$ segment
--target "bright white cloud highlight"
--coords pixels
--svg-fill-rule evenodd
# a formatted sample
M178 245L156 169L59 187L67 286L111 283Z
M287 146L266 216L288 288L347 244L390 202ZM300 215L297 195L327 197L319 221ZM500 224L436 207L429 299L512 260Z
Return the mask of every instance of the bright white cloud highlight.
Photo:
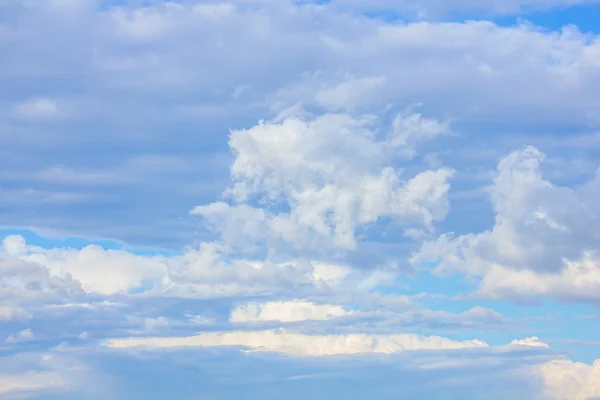
M549 345L541 341L540 340L539 338L534 336L535 337L528 337L524 339L516 339L510 342L510 345L528 346L532 347L549 348Z
M413 257L413 263L417 264L423 261L440 261L438 271L458 271L481 277L480 292L494 298L547 295L589 301L598 301L600 292L600 261L598 257L600 233L600 174L596 174L588 183L576 189L554 185L542 177L541 166L545 156L534 147L527 147L510 154L499 163L498 172L490 193L496 215L494 227L489 231L455 237L450 234L441 236L437 241L425 243L419 253Z
M550 398L558 400L592 400L600 397L600 360L596 360L592 365L566 360L557 360L542 365L539 369L539 371L547 387L547 394Z
M6 301L15 302L45 298L62 301L70 295L84 292L104 295L140 293L157 296L210 298L233 296L293 293L302 288L308 291L332 291L342 287L346 278L353 275L354 283L369 279L369 275L354 271L345 265L305 260L293 260L286 262L261 261L229 258L224 247L213 243L202 243L198 249L189 249L181 255L169 257L137 255L124 250L107 250L94 244L78 249L58 248L46 249L29 245L19 236L10 236L4 239L0 252L0 298L5 297ZM90 303L62 303L61 308L76 304L93 308ZM18 309L7 308L2 311L7 317Z
M235 323L260 322L275 321L284 322L294 322L312 320L327 320L333 318L349 315L351 312L344 310L342 307L333 305L323 305L305 301L277 301L279 302L256 303L252 303L241 305L232 310L229 321Z
M89 245L80 250L59 248L47 249L27 245L21 236L10 236L4 239L2 249L8 257L7 262L11 260L28 263L28 268L42 267L44 272L48 273L53 280L53 277L68 279L72 278L81 284L82 288L89 292L106 294L123 293L140 286L146 281L159 281L166 272L165 265L158 258L137 256L125 251L115 250L106 250L96 245ZM25 275L26 268L13 270L20 275Z
M250 129L232 131L229 144L236 158L231 168L231 176L235 183L228 193L238 204L231 205L221 202L196 207L191 211L192 215L203 216L210 226L221 234L227 245L242 247L264 242L269 248L283 242L299 249L321 249L328 246L349 250L357 248L355 233L358 227L377 222L380 218L389 217L401 225L416 225L432 231L434 222L442 220L448 211L447 192L452 171L444 168L419 173L412 177L402 177L402 171L392 167L392 162L408 152L412 154L417 141L450 131L444 123L415 114L399 116L389 132L377 132L374 117L355 118L345 114L327 114L313 118L288 117L280 123L262 122ZM256 208L246 202L253 199L267 201L267 207ZM290 208L289 212L275 211L282 206Z
M192 337L168 338L136 338L114 339L107 341L107 346L115 348L127 348L140 346L150 348L210 347L231 346L237 346L246 347L255 351L277 352L303 356L327 356L349 354L372 353L380 353L389 354L407 350L456 349L478 347L487 347L486 343L478 340L464 341L460 342L441 337L433 336L428 337L409 334L405 334L382 336L358 334L340 335L307 335L289 332L284 330L271 331L203 333Z

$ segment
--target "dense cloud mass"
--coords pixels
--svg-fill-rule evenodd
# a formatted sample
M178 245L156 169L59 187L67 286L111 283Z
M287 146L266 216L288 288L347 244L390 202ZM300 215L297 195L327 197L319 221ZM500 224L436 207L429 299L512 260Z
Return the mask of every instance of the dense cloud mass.
M329 243L331 247L347 250L356 250L356 230L367 224L372 224L385 217L417 226L428 231L433 228L433 223L444 218L448 209L447 194L451 171L443 168L421 172L412 178L402 180L398 171L390 166L394 159L412 151L411 143L444 133L449 129L436 120L425 119L419 114L397 116L384 141L375 139L377 133L369 129L368 125L376 122L368 117L356 119L344 114L327 114L308 122L290 116L278 124L260 124L247 131L233 131L229 143L236 157L230 171L235 183L227 193L237 202L234 206L221 202L193 208L192 214L203 216L217 230L222 232L224 242L233 246L250 248L257 242L276 247L278 242L287 243L296 248L322 248ZM245 203L252 197L259 197L262 207L254 207ZM269 203L276 209L287 208L290 212L269 212Z
M442 261L439 267L441 271L453 269L481 277L480 292L493 297L530 296L548 295L597 302L600 291L600 261L597 257L600 234L597 222L600 217L600 180L597 173L587 182L576 189L554 185L541 177L540 165L545 156L536 148L528 147L512 153L499 163L498 172L490 191L491 200L496 214L494 227L487 232L457 236L445 235L434 242L425 243L414 260L433 259Z
M588 21L600 12L597 0L453 0L210 1L0 0L0 274L0 398L12 400L173 399L440 399L591 400L600 398L600 370L597 335L600 311L600 31Z

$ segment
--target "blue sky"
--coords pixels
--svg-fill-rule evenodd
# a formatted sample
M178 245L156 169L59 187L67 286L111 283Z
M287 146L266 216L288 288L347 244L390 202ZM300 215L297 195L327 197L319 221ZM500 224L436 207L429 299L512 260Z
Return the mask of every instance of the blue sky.
M590 400L600 398L600 134L600 2L593 0L463 0L199 1L7 0L0 3L0 319L0 399L72 400L127 399L220 400L239 399L491 399Z

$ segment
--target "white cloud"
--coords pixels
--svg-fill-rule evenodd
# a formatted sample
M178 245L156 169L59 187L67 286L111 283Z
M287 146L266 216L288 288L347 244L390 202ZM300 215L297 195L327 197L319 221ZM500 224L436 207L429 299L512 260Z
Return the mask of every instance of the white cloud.
M156 294L164 293L168 295L186 297L202 297L207 298L240 295L274 295L286 293L299 293L305 290L309 292L322 290L327 291L340 287L344 278L348 274L343 266L333 265L306 260L295 260L277 263L269 261L263 261L228 258L222 246L203 242L198 250L190 250L183 255L171 258L166 260L169 272L166 280L157 287Z
M3 290L0 294L9 301L46 300L57 302L53 307L71 307L98 308L112 305L106 303L69 301L70 296L84 293L105 295L135 293L157 296L196 297L208 298L247 295L274 295L286 293L331 293L342 288L347 278L351 276L353 285L369 279L369 275L340 264L298 259L282 262L229 258L225 247L214 243L201 243L198 249L187 249L183 254L174 256L142 256L123 250L108 250L96 245L85 246L81 249L55 248L46 249L29 245L19 236L9 236L4 241L4 246L0 248L0 284Z
M275 301L264 303L251 303L238 306L230 314L230 322L238 323L274 321L285 322L294 322L312 320L325 320L348 315L352 312L344 310L341 306L317 304L305 301Z
M23 238L11 236L5 239L3 248L8 255L28 264L44 267L50 276L67 279L71 277L80 283L84 290L91 292L106 294L123 293L141 286L146 280L153 281L160 280L166 272L164 264L158 258L137 256L125 251L115 250L106 250L96 245L89 245L80 250L59 248L47 249L25 245Z
M358 227L377 222L380 218L390 217L400 224L415 224L431 231L435 222L445 218L448 208L447 194L449 187L447 181L453 173L448 168L421 172L413 177L401 178L402 171L392 167L392 162L407 151L412 153L417 141L449 131L444 123L415 114L399 115L385 139L377 140L373 117L354 118L346 114L326 114L315 118L301 119L292 116L279 123L262 122L250 129L233 131L230 138L230 147L236 157L230 170L234 185L228 192L238 204L232 205L222 202L195 207L190 214L203 216L210 226L221 234L226 245L241 247L261 243L273 248L280 242L287 243L297 249L321 249L329 246L349 250L357 248L355 233ZM268 204L263 208L256 208L246 203L253 199L260 199ZM290 212L274 211L282 207L289 207Z
M26 244L25 240L22 236L18 235L9 235L4 238L3 243L3 248L6 253L11 256L17 256L23 253L26 249Z
M231 133L233 199L195 208L221 235L222 243L206 243L175 257L153 257L89 246L82 249L42 249L29 246L21 236L5 238L0 259L0 319L30 318L27 307L16 304L29 299L64 303L39 310L76 309L87 312L100 307L90 298L144 290L146 295L208 298L253 295L312 299L295 302L273 301L235 310L231 321L329 321L364 302L373 306L402 307L411 304L408 296L373 293L396 276L386 271L360 272L341 264L342 254L363 245L363 229L389 218L406 228L406 236L422 241L446 215L449 170L430 158L432 171L414 171L417 148L424 141L450 132L448 122L424 115L450 115L468 123L532 123L538 128L561 126L587 127L598 123L599 39L570 28L550 33L529 25L503 27L490 22L442 23L388 23L360 15L365 9L408 9L423 17L472 9L509 14L523 5L544 6L541 0L475 1L334 1L320 7L294 7L287 2L233 1L230 5L205 2L122 2L98 5L96 1L55 0L19 6L18 29L2 24L0 50L11 62L0 64L0 84L12 117L0 120L2 131L11 134L1 150L6 171L29 168L42 173L7 186L1 200L7 211L0 219L38 226L54 224L64 231L83 230L114 237L182 243L189 238L179 222L160 230L152 221L170 220L181 207L213 200L182 201L182 193L192 192L192 180L211 181L209 177L174 177L178 186L165 186L166 179L148 179L148 163L115 174L92 174L121 157L137 156L139 139L144 140L144 151L167 140L173 153L207 148L207 135L186 132L193 130L217 132L260 115L286 110L275 119ZM499 218L491 231L456 238L444 237L422 251L441 258L447 269L481 277L480 292L496 298L550 295L599 300L597 183L581 189L561 188L540 178L540 152L528 148L502 162L492 198ZM458 342L413 336L327 335L313 336L281 331L203 334L196 338L157 338L159 345L241 345L253 349L312 355L380 352L461 346ZM506 321L492 310L477 307L460 314L428 310L389 315L391 323L438 327L476 328ZM101 115L78 123L62 118L60 129L33 131L36 126L16 119L45 120L72 114L74 103L69 97L17 99L11 97L30 92L29 84L67 93L86 93L82 100ZM114 209L101 208L94 195L52 188L85 185L90 192L114 193ZM139 324L148 332L170 327L171 318L144 315ZM425 104L423 114L408 110L382 128L392 109L417 102ZM280 257L288 248L316 250L320 260ZM32 373L11 386L39 385L44 373ZM31 198L49 197L39 215L21 192ZM544 347L538 338L515 340L512 345ZM235 247L261 254L252 259L238 258ZM191 323L204 324L213 320L188 316ZM362 11L355 14L339 12L339 7ZM70 166L47 168L65 160ZM110 143L111 157L101 154ZM154 172L167 166L155 163Z
M32 340L35 336L31 329L25 329L13 335L8 336L5 341L6 343L10 344L23 342L27 341Z
M566 267L558 273L541 273L530 270L517 271L496 266L490 269L483 277L480 288L480 292L494 298L512 297L517 298L522 296L535 298L539 296L550 295L569 300L573 300L597 302L600 300L600 262L596 257L592 258L586 256L578 261L566 261Z
M578 189L557 186L542 178L540 166L545 156L539 151L531 146L510 154L499 163L498 172L490 192L496 216L493 228L486 232L458 236L444 235L436 241L425 243L420 252L413 257L413 263L424 261L440 261L438 271L459 271L481 277L480 293L497 298L548 295L564 298L598 301L600 290L600 265L598 257L600 233L598 221L600 221L600 173Z
M525 346L536 347L547 348L550 346L542 341L541 342L539 338L534 336L535 337L528 337L524 339L516 339L510 342L510 345L514 345Z
M48 301L54 301L67 298L72 295L82 293L80 285L69 277L63 277L53 276L47 268L37 264L9 257L7 258L3 257L0 250L0 299L8 306L16 306L15 303L23 302Z
M592 400L600 397L600 360L596 360L592 365L566 360L556 360L551 362L544 364L539 367L539 373L544 381L547 389L546 392L549 398L560 400Z
M69 158L69 171L106 170L106 165L98 166L93 155L107 140L129 144L143 133L152 137L151 143L169 142L177 153L206 146L213 135L191 134L192 126L220 133L228 126L239 126L300 102L313 111L319 103L339 106L359 100L361 111L379 114L391 103L395 109L422 102L426 114L452 116L466 123L512 126L524 122L539 128L559 126L587 127L598 122L598 40L595 34L586 35L567 27L564 31L543 31L531 25L503 26L484 21L460 23L391 23L348 12L341 18L337 7L297 7L285 2L234 2L226 5L187 0L187 2L106 4L99 8L86 1L68 7L78 18L71 18L42 2L31 2L16 15L6 16L20 21L19 29L5 24L1 52L14 61L2 64L0 74L9 107L24 100L14 94L31 92L27 85L33 79L54 92L45 94L58 104L59 112L69 114L81 101L90 112L78 121L62 119L60 129L38 129L11 118L1 121L12 134L8 154L21 154L26 142L42 146L68 142L74 156ZM62 207L46 213L29 213L30 206L12 191L2 198L16 210L3 216L6 225L50 227L68 232L118 238L137 243L159 242L180 245L190 239L171 218L195 196L206 196L195 203L206 203L214 197L201 189L187 197L199 180L193 177L149 179L142 175L132 176L138 185L107 188L106 178L86 186L96 195L109 193L122 206L144 199L144 207L84 214L81 207ZM24 172L34 165L44 168L65 161L52 151L43 151L43 157L11 158L5 170ZM37 177L27 179L33 191L30 202L42 193L57 193L64 181L41 182ZM123 145L123 153L113 154L114 159L140 155L140 146ZM243 84L252 84L252 90L235 100L228 96ZM88 194L85 201L108 208L106 197ZM68 171L50 171L50 178L74 178ZM173 123L187 127L178 130L181 140L171 141ZM103 134L82 134L81 126L102 130ZM49 52L49 48L74 49L67 52ZM458 3L445 1L437 5L453 7ZM156 214L152 219L146 216L149 208ZM78 193L62 193L73 200ZM382 78L386 84L369 86ZM44 64L35 58L44 53ZM208 62L204 54L214 54ZM68 96L80 92L77 99ZM58 78L64 85L54 85Z
M450 349L458 349L478 347L487 347L486 343L478 340L464 341L460 342L441 337L433 336L428 337L410 334L403 334L383 336L357 334L341 335L305 335L281 330L275 331L204 333L191 337L167 338L169 337L110 339L106 343L109 347L118 348L144 347L151 348L207 347L234 346L247 347L254 351L277 352L305 356L327 356L348 354L375 353L389 354L404 351L417 350Z
M341 281L349 275L352 271L348 266L325 263L315 262L313 265L313 277L317 282L321 282L328 285L333 286L339 285Z

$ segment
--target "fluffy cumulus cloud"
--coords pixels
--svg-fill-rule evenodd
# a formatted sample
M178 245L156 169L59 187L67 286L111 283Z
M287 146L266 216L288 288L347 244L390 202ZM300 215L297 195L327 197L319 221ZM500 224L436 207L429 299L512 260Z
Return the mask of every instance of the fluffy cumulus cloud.
M506 129L525 134L530 126L543 130L560 124L581 128L597 122L598 40L594 34L586 34L572 27L550 32L528 24L506 27L487 21L389 23L357 13L341 13L334 1L324 5L298 5L287 2L237 1L227 3L197 2L63 2L57 7L12 0L3 3L1 51L12 59L0 71L4 91L0 100L3 132L11 132L2 161L8 166L2 176L2 203L11 207L0 214L0 223L11 226L39 226L93 236L114 237L145 245L178 248L192 240L192 223L176 219L185 207L213 202L226 179L224 145L227 129L238 128L238 137L248 133L266 135L293 124L300 130L335 129L330 123L356 124L361 114L380 114L389 106L393 111L421 102L425 115L477 125L472 130L478 133L485 122L494 130ZM367 183L392 191L411 176L382 175L386 167L398 167L387 160L363 166ZM269 118L299 103L317 113L317 117L290 119L283 123L251 127L252 121ZM445 7L467 5L485 9L498 2L430 2ZM76 171L68 182L44 179L48 171ZM347 246L352 243L345 227L338 223L337 241ZM52 143L68 143L69 156L55 152ZM288 200L327 206L324 199L302 198ZM353 118L320 115L323 109L330 113L351 112ZM94 155L98 151L110 153L109 167ZM431 204L420 204L436 218L442 212ZM16 156L30 143L26 162ZM300 234L288 226L297 223L293 220L283 230L287 235ZM412 216L431 217L423 211L410 210ZM329 191L345 189L338 179ZM357 208L364 199L359 196L349 203ZM383 216L401 211L379 209ZM439 126L430 123L431 133L439 132ZM46 59L42 68L36 58L41 55ZM64 85L51 86L39 82L60 82ZM115 142L121 151L109 150ZM498 135L486 136L496 143ZM140 159L156 161L139 164ZM241 179L259 179L244 175Z
M538 337L527 337L529 338L521 339L516 339L510 342L511 345L529 346L547 348L549 347L549 345L545 343L540 341Z
M0 397L9 399L94 398L231 398L304 400L336 397L584 400L600 398L598 354L592 352L600 302L600 140L600 38L581 21L559 29L520 21L524 18L570 22L580 9L595 11L597 0L318 1L150 1L0 0L0 72L0 286ZM517 24L493 22L496 16L519 16Z
M282 290L289 284L308 285L335 285L344 275L338 267L320 263L298 262L279 264L242 260L227 262L219 246L208 243L195 250L191 250L182 255L170 257L137 255L124 250L107 250L94 244L80 249L57 248L48 249L27 245L21 236L8 236L4 241L1 264L3 268L2 282L7 296L11 293L16 297L84 292L103 295L126 294L132 291L153 293L157 295L166 294L212 297L222 295L247 294L259 294L263 291L276 290L276 285ZM19 308L5 308L3 313L8 318L18 317Z
M372 117L355 118L345 114L327 114L316 117L287 117L281 122L262 122L248 130L233 131L229 143L235 157L230 174L235 183L227 193L233 198L234 204L219 202L194 208L191 214L203 216L213 228L221 232L226 243L237 246L251 246L257 242L273 246L282 241L296 248L320 249L325 245L350 251L357 247L356 234L357 229L385 217L393 218L400 224L415 225L431 231L434 222L445 218L448 207L447 194L452 171L444 168L421 172L414 176L402 177L401 171L393 167L393 160L413 151L415 142L449 132L446 124L414 114L397 116L388 132L379 132L372 127L376 124ZM247 202L256 199L267 206L256 208Z
M561 400L571 399L576 400L586 400L600 398L600 361L596 360L592 365L581 363L573 362L569 360L558 360L543 364L540 368L540 373L544 380L547 386L547 393L549 397Z
M235 296L285 296L296 295L335 297L337 301L346 303L360 299L366 304L378 304L385 307L398 308L410 304L410 298L402 295L384 295L369 292L385 277L378 271L366 271L356 270L347 265L320 261L303 258L277 262L262 259L231 258L225 245L208 242L203 243L196 249L188 249L180 255L139 255L126 250L115 250L105 249L98 245L88 245L79 249L62 247L44 248L27 244L22 236L12 235L5 237L0 251L0 283L3 289L2 297L7 303L0 308L2 318L6 320L31 318L30 313L19 305L48 301L66 306L73 305L96 307L85 299L86 295L102 296L131 295L137 294L152 297L187 298L225 298ZM110 300L99 304L111 304Z
M158 280L164 272L164 265L151 258L139 257L127 252L107 250L95 245L87 246L80 250L62 248L48 249L27 245L23 237L14 235L4 238L1 257L2 263L6 265L3 282L9 290L29 292L37 288L28 281L33 280L45 280L44 284L47 288L37 285L38 291L47 291L64 287L65 290L82 290L93 293L112 294L126 291L140 286L145 280ZM15 275L15 279L9 279L11 272Z
M458 271L481 277L480 292L493 297L524 297L544 295L597 302L600 285L600 262L597 256L600 233L597 222L600 216L599 176L596 172L589 181L576 189L555 185L542 177L541 166L545 156L537 148L527 147L511 153L499 163L495 180L489 192L496 215L492 229L481 233L455 236L448 234L444 235L436 241L426 243L412 261L440 261L438 271Z

